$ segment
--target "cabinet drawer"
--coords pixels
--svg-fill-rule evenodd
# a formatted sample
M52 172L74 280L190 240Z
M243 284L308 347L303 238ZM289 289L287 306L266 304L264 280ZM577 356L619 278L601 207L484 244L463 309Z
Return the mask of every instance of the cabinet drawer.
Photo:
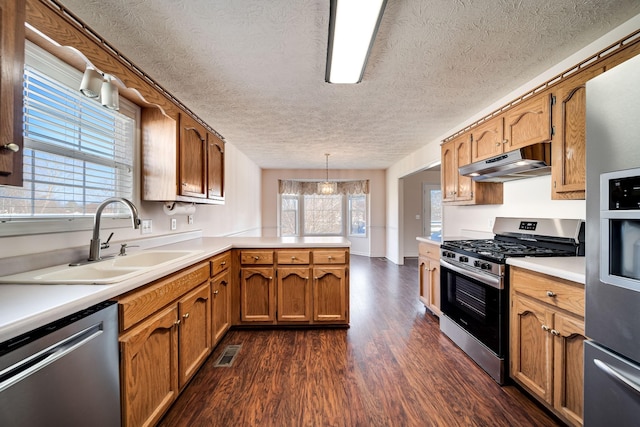
M346 263L347 257L347 251L334 249L335 250L314 250L313 255L314 264L342 264Z
M189 268L183 271L159 280L139 290L135 290L118 298L119 322L121 332L125 330L179 298L192 289L209 279L210 275L210 270L209 263L204 262Z
M230 267L231 259L231 255L229 251L218 255L211 259L210 261L211 277L213 277L219 273L225 271Z
M578 283L515 267L511 267L511 284L513 291L522 294L532 297L542 302L558 308L565 310L584 318L585 293L583 285Z
M310 250L278 250L277 253L277 264L309 264L310 260Z
M240 255L241 263L253 265L258 264L273 264L274 259L272 250L241 250Z
M419 255L427 257L430 259L439 261L440 257L440 245L436 243L431 243L419 242Z

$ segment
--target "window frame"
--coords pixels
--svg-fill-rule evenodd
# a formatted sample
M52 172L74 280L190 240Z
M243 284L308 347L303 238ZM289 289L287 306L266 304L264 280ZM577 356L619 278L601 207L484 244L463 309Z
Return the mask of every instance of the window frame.
M305 205L304 200L305 194L278 194L278 235L282 237L303 237L336 236L355 238L368 238L369 204L369 195L364 193L358 193L356 194L339 194L342 198L342 206L341 213L342 221L340 234L329 234L323 233L305 234L304 213ZM296 234L282 234L282 206L283 198L293 199L294 198L298 200L298 206L296 218L297 226ZM365 223L364 229L364 233L360 234L353 234L350 232L351 224L351 213L349 204L351 197L365 197L364 219Z
M62 215L53 217L42 216L38 217L14 217L0 218L0 237L17 236L92 230L94 219L93 215L79 216L67 216ZM25 51L29 54L25 55L25 63L37 69L61 83L70 87L79 86L83 74L75 68L30 42L26 41ZM131 142L133 155L132 170L132 192L131 201L136 204L139 200L139 177L137 171L138 160L140 155L140 135L141 111L138 105L121 97L119 113L126 115L134 120L133 138ZM104 215L102 219L102 229L125 228L130 227L130 215Z

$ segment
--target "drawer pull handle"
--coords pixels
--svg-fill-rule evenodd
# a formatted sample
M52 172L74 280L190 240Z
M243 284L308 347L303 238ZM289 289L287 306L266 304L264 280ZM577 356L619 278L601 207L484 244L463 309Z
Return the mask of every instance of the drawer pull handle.
M549 297L555 297L556 295L557 294L551 291L546 291L546 295Z
M189 313L185 313L183 316L184 319L185 317L185 319L189 317Z

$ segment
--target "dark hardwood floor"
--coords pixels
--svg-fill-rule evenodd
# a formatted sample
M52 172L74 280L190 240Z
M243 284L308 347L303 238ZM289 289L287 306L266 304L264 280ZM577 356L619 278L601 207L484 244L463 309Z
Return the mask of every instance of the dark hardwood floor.
M351 327L347 329L317 329L231 330L161 422L162 426L477 426L554 426L558 424L514 386L499 386L439 330L438 319L427 312L418 299L417 261L411 260L403 267L382 259L351 256ZM231 367L213 367L224 346L238 343L243 347Z

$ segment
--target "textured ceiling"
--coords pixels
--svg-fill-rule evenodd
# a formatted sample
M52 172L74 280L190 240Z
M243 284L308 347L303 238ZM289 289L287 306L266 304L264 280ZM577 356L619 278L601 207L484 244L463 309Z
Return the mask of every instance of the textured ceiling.
M389 0L362 82L356 85L332 85L324 82L330 0L60 0L71 11L186 105L262 168L325 168L325 153L331 153L330 169L384 169L462 122L640 12L640 0Z

